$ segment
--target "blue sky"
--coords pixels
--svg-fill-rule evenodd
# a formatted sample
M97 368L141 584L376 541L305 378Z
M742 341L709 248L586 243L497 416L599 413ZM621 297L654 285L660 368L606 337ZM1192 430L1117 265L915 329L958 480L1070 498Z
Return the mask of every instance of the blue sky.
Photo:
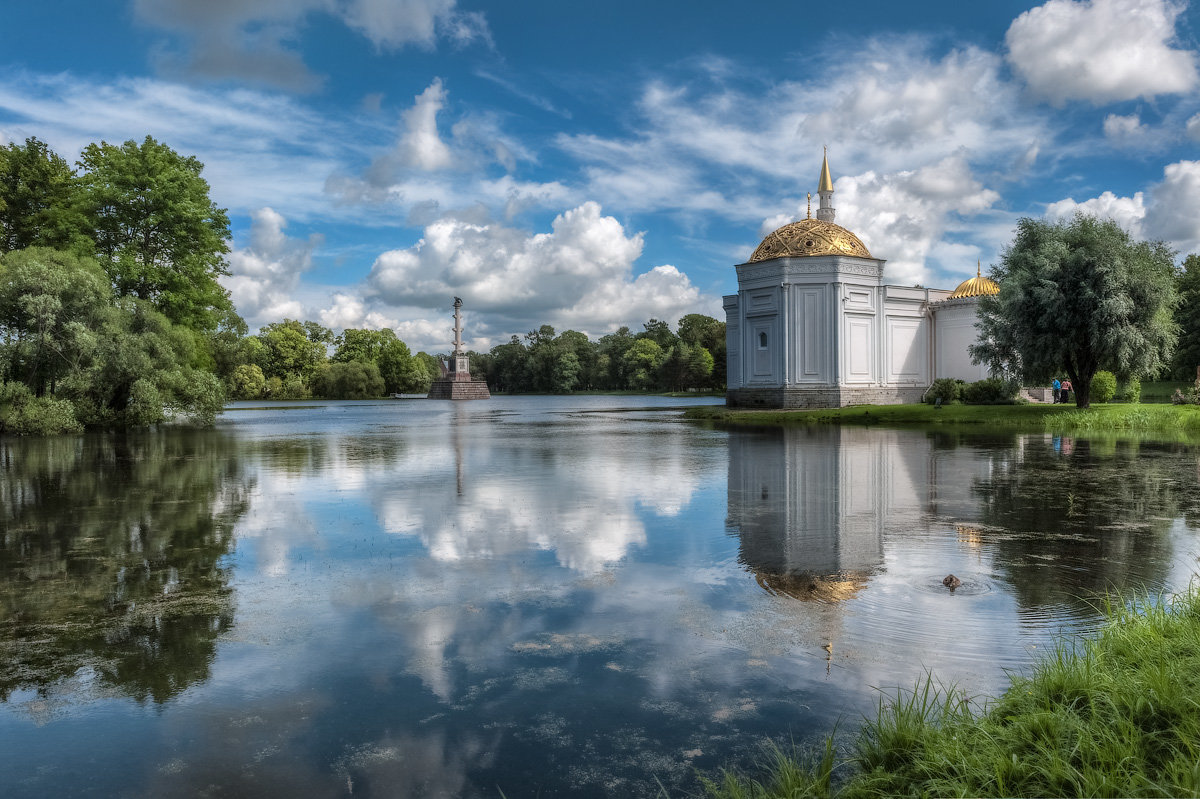
M1081 210L1113 217L1138 237L1167 240L1183 254L1200 250L1200 18L1192 5L1164 0L1053 0L1039 5L1013 2L675 3L428 0L111 0L12 4L0 34L0 142L37 136L71 161L89 141L155 138L204 161L214 200L230 211L234 236L227 286L251 326L288 317L316 319L334 328L388 326L417 349L448 350L450 300L464 297L469 345L481 350L545 323L598 336L617 327L700 312L720 317L720 295L737 290L733 265L746 259L765 233L804 214L806 192L815 192L822 147L828 145L839 221L886 261L888 282L951 287L997 258L1022 216L1060 218Z

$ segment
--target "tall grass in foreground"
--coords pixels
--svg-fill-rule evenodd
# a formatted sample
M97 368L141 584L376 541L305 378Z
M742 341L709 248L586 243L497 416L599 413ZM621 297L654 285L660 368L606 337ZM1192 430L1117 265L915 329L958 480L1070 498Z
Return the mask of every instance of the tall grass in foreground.
M720 782L705 781L707 795L732 799L780 797L987 796L1200 796L1200 587L1172 599L1129 606L1113 601L1104 606L1107 622L1098 634L1075 645L1065 642L1036 663L1029 677L1013 676L1009 689L1000 697L978 705L953 688L942 688L930 677L915 689L881 702L877 717L867 720L849 752L838 762L830 738L823 758L805 763L773 751L765 782L725 772Z

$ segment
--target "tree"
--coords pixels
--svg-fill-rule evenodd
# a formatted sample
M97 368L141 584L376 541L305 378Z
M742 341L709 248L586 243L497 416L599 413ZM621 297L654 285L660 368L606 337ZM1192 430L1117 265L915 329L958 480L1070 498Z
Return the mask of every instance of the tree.
M1178 380L1194 380L1197 376L1197 369L1200 365L1200 255L1192 254L1185 259L1177 285L1180 302L1175 314L1176 321L1179 326L1179 338L1173 361L1173 377Z
M171 321L198 330L215 331L223 315L232 308L228 293L217 280L229 272L223 256L229 251L229 216L209 198L209 184L200 176L204 166L195 158L181 156L169 147L147 136L141 145L131 140L118 147L104 142L86 146L80 160L85 209L100 260L109 275L118 297L132 296L150 302Z
M329 363L322 365L313 378L313 393L318 396L333 399L364 399L382 396L385 385L377 365L373 362L350 361Z
M86 222L80 209L78 181L70 165L38 139L31 137L22 145L14 143L0 147L0 254L36 246L68 250L81 255L89 254L93 247L86 234Z
M719 389L726 385L726 326L724 322L702 314L688 314L679 320L678 329L679 338L687 344L700 346L707 350L713 359L713 367L709 373L708 386Z
M1124 377L1154 376L1168 360L1178 336L1172 314L1177 302L1172 251L1162 242L1136 242L1114 222L1080 215L1068 223L1052 223L1026 218L1018 223L1017 236L990 275L1000 284L1000 293L981 298L979 309L979 342L969 348L974 361L988 364L993 370L1018 375L1028 383L1048 383L1054 374L1065 371L1073 384L1078 408L1089 407L1091 381L1097 370L1106 369Z
M658 384L660 368L664 360L665 354L660 346L652 338L636 338L622 358L629 387L638 390L649 390Z
M311 339L308 333L313 332L321 339L320 331L305 327L315 324L286 319L281 322L268 324L263 327L257 337L262 343L262 361L259 365L267 379L275 377L285 382L293 377L307 382L326 359L326 347L324 341Z

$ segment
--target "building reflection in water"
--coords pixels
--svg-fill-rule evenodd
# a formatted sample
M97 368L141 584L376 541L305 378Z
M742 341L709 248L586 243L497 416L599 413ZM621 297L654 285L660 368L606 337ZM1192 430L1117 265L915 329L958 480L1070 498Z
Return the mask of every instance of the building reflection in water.
M884 564L885 531L924 531L940 505L954 514L965 514L967 523L979 517L969 490L977 479L986 477L989 464L976 458L934 457L932 439L903 431L821 426L809 428L771 429L730 435L729 448L727 529L740 537L739 558L765 590L803 600L834 602L855 596Z

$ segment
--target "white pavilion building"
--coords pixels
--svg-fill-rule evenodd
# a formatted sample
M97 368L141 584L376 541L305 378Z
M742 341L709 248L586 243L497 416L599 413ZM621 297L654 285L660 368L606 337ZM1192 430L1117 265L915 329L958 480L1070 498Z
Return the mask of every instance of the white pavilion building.
M989 376L986 367L972 363L967 348L975 342L978 297L999 292L998 284L978 274L952 290L888 285L883 284L884 259L875 258L855 234L834 223L833 186L826 156L822 164L818 189L820 204L815 216L787 224L765 237L746 263L737 265L738 294L723 297L727 328L727 405L784 408L838 407L853 404L893 404L918 402L935 379L950 377L972 382Z

